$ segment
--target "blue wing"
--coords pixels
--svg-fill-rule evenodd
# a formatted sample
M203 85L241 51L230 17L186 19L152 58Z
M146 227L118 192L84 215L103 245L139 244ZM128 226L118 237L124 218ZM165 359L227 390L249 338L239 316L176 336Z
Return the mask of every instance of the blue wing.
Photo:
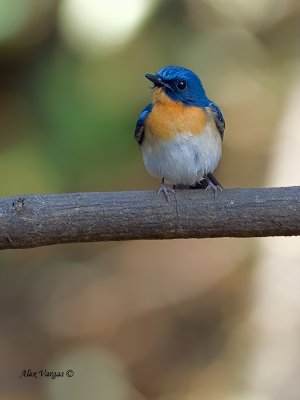
M150 113L153 107L153 105L152 104L148 104L144 109L141 114L137 122L135 132L135 138L137 141L139 145L141 145L144 137L144 123L146 119Z
M224 118L220 109L214 102L210 101L208 105L213 115L215 122L216 125L219 131L221 138L223 139L225 127L225 122Z

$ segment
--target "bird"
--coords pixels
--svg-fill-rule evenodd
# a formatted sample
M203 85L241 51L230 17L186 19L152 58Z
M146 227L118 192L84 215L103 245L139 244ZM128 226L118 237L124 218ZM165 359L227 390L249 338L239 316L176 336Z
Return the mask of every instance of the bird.
M144 164L150 175L162 179L158 193L163 192L169 202L169 193L174 193L173 189L190 188L199 188L212 189L215 195L218 190L222 190L222 187L213 174L218 164L222 154L222 145L225 127L225 121L220 108L211 100L207 96L200 78L192 71L186 68L178 66L166 66L157 71L155 75L147 73L145 77L152 82L153 88L152 102L144 108L137 121L135 132L135 138L141 150ZM174 185L172 189L166 185L165 180Z

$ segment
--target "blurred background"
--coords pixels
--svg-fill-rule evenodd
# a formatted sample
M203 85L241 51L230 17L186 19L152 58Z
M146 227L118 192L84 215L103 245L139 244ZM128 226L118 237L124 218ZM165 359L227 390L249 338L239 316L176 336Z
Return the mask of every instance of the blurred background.
M144 75L170 64L188 67L200 75L208 94L222 109L226 122L223 158L215 174L225 187L289 186L299 184L300 36L300 4L298 0L164 0L0 0L0 162L1 196L16 194L157 189L159 182L147 174L133 136L136 120L144 106L150 101L151 91ZM226 239L150 241L66 245L25 250L1 251L0 256L0 400L64 399L145 400L299 400L300 396L300 249L299 238ZM19 378L23 369L57 371L74 370L73 378Z

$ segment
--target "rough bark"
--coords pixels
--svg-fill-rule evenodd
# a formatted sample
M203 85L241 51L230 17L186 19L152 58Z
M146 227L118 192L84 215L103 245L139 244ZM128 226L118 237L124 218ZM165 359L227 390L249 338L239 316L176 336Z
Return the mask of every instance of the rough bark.
M163 194L157 195L156 191L139 191L103 193L78 193L39 195L19 195L0 199L0 249L37 247L46 245L76 242L111 241L145 239L204 238L223 237L291 236L300 234L300 187L285 187L286 188L242 189L226 189L214 196L212 192L201 190L177 190L175 195L170 194L170 203L167 203Z

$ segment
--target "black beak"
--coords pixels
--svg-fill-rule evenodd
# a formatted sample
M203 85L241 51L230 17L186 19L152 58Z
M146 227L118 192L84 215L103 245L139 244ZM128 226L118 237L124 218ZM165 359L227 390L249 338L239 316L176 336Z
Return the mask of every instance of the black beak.
M155 87L164 87L170 89L172 92L173 90L173 88L159 77L155 75L149 74L145 74L145 77L153 83Z

